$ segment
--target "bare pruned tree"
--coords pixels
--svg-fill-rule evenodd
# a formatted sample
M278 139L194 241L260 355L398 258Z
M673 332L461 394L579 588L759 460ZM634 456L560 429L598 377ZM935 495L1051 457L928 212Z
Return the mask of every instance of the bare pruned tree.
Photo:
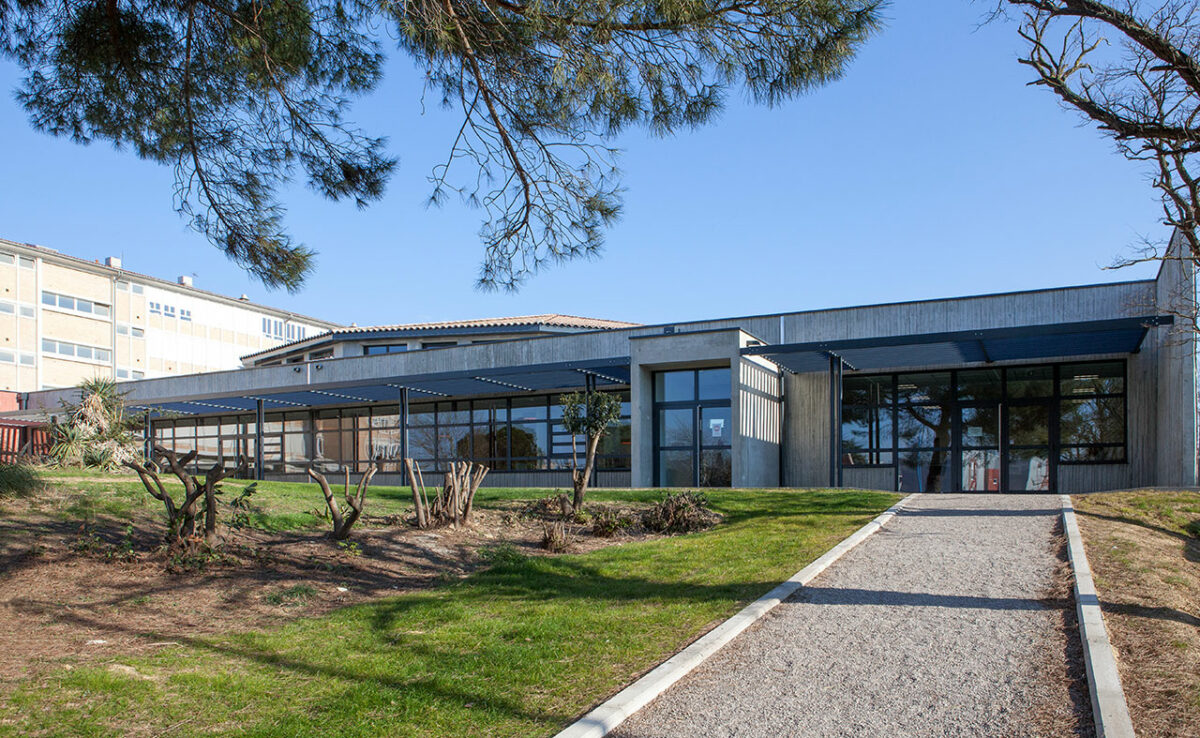
M1003 0L999 8L1021 12L1019 35L1029 43L1028 53L1019 60L1037 73L1033 84L1049 89L1069 108L1077 111L1115 141L1118 151L1128 159L1150 163L1153 185L1161 194L1164 224L1174 229L1170 240L1145 238L1132 256L1116 261L1114 268L1153 261L1181 261L1188 284L1171 296L1172 304L1166 307L1188 330L1200 330L1200 315L1193 276L1200 261L1200 54L1200 3L1195 0L1168 0L1159 2L1074 0Z

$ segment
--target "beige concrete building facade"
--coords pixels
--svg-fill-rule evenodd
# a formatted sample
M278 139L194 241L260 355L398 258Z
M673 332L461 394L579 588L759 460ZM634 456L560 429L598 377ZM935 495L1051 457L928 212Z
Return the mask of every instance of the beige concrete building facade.
M0 239L0 390L23 392L74 386L92 377L110 377L121 381L233 369L241 365L240 357L340 327L333 323L194 288L187 276L173 282L124 270L119 259L110 257L103 264L69 256L48 248Z

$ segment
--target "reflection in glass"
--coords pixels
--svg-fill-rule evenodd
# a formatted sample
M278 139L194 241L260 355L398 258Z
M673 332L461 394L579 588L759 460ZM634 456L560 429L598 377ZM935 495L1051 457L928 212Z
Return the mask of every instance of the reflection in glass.
M1042 404L1035 405L1013 405L1009 407L1008 413L1009 417L1008 426L1009 439L1008 443L1013 446L1049 446L1049 406Z
M892 400L892 379L890 374L882 376L847 376L843 382L843 404L850 406L877 405L890 404Z
M1060 435L1062 445L1122 444L1125 440L1124 401L1120 398L1090 398L1088 399L1064 399L1061 404Z
M1101 394L1119 394L1124 392L1124 367L1122 362L1097 362L1062 366L1060 370L1060 388L1062 396Z
M674 487L689 486L694 484L693 454L688 450L668 450L659 452L659 486Z
M899 453L899 490L906 492L951 492L953 487L949 466L949 453L945 451L920 451L910 450Z
M721 399L729 399L731 395L731 370L727 368L703 369L697 371L698 385L698 396L700 400Z
M693 442L693 422L694 412L692 408L676 408L659 410L659 446L691 446Z
M1041 491L1048 491L1050 487L1050 468L1048 451L1044 449L1010 449L1009 454L1008 472L1009 476L1008 485L1010 490Z
M931 403L944 404L949 402L953 396L951 389L949 372L934 372L930 373L908 374L898 375L898 403Z
M899 446L903 448L937 447L945 448L950 446L950 430L951 418L941 405L915 405L897 408L897 427Z
M1001 369L984 369L980 370L960 371L958 375L958 397L960 401L999 401L1003 394L1002 390Z
M694 370L685 370L672 372L660 372L655 375L655 401L662 402L690 401L695 399L695 377Z
M995 447L999 445L999 407L994 405L979 407L965 407L961 409L961 444L965 447Z
M842 437L846 463L856 465L873 465L891 463L891 454L879 450L892 448L892 409L888 407L856 406L844 406L843 411Z
M1009 398L1024 398L1049 397L1053 395L1053 367L1047 366L1040 366L1036 367L1020 367L1007 370L1007 392Z
M731 485L731 453L729 449L723 450L703 450L700 459L700 476L699 485L706 487L727 487Z
M962 491L980 491L995 492L1000 491L1000 475L1001 467L999 449L989 450L975 449L963 451L961 457L962 479Z

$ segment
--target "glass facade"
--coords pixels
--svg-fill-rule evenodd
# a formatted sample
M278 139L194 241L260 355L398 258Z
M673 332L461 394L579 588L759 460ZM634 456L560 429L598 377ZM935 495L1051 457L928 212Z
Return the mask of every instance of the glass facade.
M573 437L561 425L562 413L557 394L410 404L408 428L409 455L419 462L424 472L444 472L449 462L470 459L487 465L494 471L520 471L570 469ZM264 472L303 474L311 461L324 466L364 472L372 459L380 458L384 474L402 471L402 434L399 405L384 405L266 413L263 431ZM182 452L198 448L197 467L207 469L222 455L228 464L240 454L254 458L255 423L253 415L153 420L157 442ZM630 470L631 439L629 392L622 391L622 415L600 442L596 467L601 470ZM580 464L585 447L581 436L576 439Z
M731 373L728 367L717 368L659 372L654 375L654 440L655 477L658 485L671 487L694 486L731 486L731 444L732 440L731 395Z
M898 491L1053 491L1059 464L1118 462L1126 461L1126 411L1125 362L1119 361L1095 362L934 372L848 376L843 380L842 467L882 467L895 469Z

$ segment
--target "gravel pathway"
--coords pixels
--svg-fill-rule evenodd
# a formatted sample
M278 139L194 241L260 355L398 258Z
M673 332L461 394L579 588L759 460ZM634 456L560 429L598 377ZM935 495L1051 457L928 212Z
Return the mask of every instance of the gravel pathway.
M621 726L611 735L632 738L663 736L1038 736L1038 718L1050 701L1064 702L1065 687L1047 677L1046 662L1066 658L1067 643L1053 611L1038 601L1050 591L1056 566L1054 527L1058 512L1058 498L1047 495L923 495L881 530Z

